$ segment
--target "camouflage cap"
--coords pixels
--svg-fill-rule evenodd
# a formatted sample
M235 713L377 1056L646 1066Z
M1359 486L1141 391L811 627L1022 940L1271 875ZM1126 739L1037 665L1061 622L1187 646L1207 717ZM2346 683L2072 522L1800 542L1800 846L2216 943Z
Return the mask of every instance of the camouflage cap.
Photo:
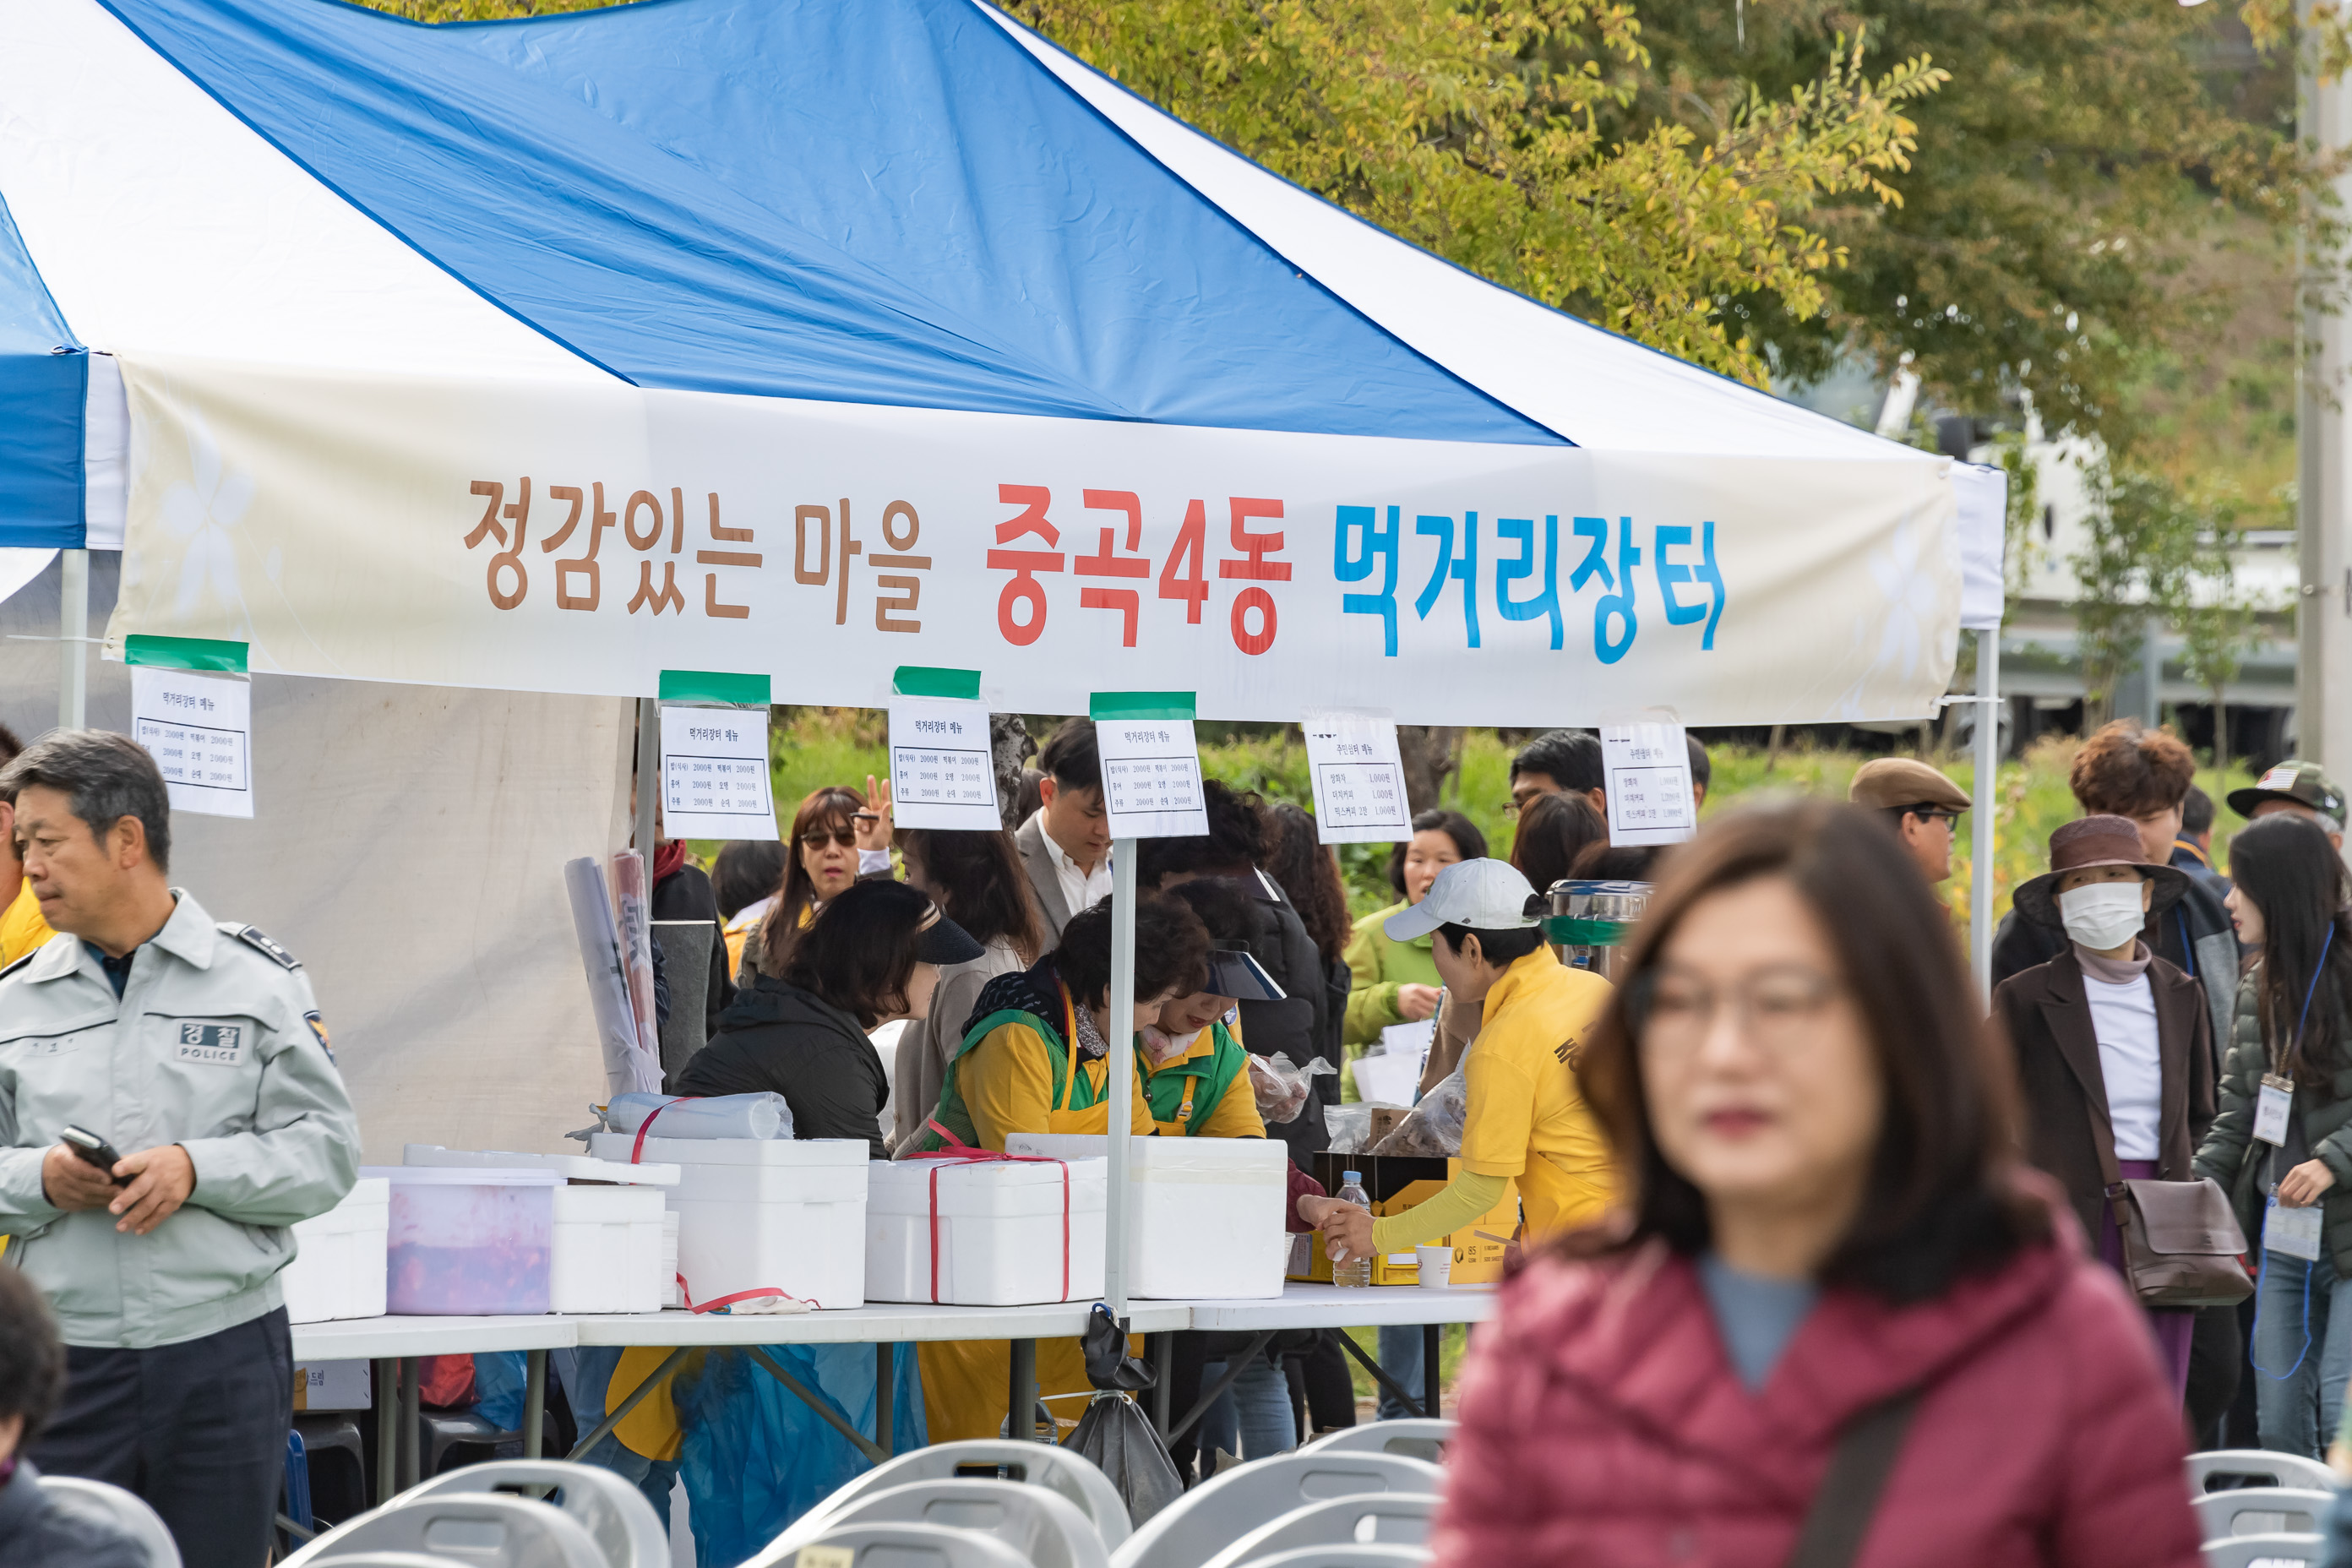
M2326 817L2340 832L2346 825L2346 798L2343 791L2330 780L2316 762L2300 760L2283 763L2267 770L2252 787L2231 791L2227 798L2229 807L2242 816L2252 818L2255 810L2266 801L2284 801L2305 806Z

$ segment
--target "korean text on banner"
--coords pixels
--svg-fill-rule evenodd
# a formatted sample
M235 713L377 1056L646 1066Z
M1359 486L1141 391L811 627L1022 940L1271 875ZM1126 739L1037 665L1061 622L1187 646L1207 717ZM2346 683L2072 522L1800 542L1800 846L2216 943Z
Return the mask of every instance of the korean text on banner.
M1359 711L1324 710L1305 713L1303 721L1319 838L1322 843L1394 842L1411 838L1412 828L1394 721L1389 715Z
M1003 826L997 801L987 708L979 701L893 698L888 711L892 805L896 826L915 828L995 831Z
M163 776L173 810L249 819L255 816L250 763L250 684L243 677L200 674L183 669L136 665L131 668L133 707L132 738L152 754Z
M1113 839L1207 835L1208 830L1193 721L1187 719L1098 719L1097 735L1107 815Z
M1690 838L1696 831L1696 815L1685 728L1680 723L1663 718L1625 724L1604 724L1601 729L1611 843L1636 847L1677 843Z
M767 710L665 706L661 710L664 831L670 837L772 840L780 837L771 800Z

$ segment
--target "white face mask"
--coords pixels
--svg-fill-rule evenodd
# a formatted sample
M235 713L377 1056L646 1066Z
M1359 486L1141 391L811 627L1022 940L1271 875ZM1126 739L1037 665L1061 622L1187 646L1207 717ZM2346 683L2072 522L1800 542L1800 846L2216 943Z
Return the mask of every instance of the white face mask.
M2128 882L2103 882L2085 885L2059 894L2057 901L2065 931L2072 940L2094 951L2110 951L2137 936L2146 921L2142 903L2144 882L2137 879Z

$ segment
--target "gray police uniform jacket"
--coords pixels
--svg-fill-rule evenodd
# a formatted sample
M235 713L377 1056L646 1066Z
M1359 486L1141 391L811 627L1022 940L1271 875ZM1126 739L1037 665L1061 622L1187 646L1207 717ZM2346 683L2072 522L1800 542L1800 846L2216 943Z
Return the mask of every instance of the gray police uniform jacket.
M252 928L215 924L190 895L174 889L178 907L155 937L136 951L121 999L80 939L61 933L0 974L0 1233L15 1237L0 1261L17 1265L51 1302L68 1345L142 1349L209 1335L267 1313L282 1304L277 1275L296 1251L289 1226L329 1210L352 1187L358 1164L359 1131L307 978L292 958ZM41 1161L68 1123L96 1132L124 1154L175 1142L190 1154L196 1184L185 1204L145 1237L119 1232L105 1209L63 1214L44 1197Z

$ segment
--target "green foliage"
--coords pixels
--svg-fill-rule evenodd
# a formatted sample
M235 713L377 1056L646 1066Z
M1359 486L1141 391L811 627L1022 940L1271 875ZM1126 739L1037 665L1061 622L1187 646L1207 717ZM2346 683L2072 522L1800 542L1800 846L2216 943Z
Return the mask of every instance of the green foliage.
M1892 206L1916 142L1910 109L1949 79L1922 54L1874 77L1864 70L1862 34L1838 36L1811 69L1770 93L1738 90L1704 127L1670 117L1626 117L1655 74L1633 6L1612 0L1524 0L1503 5L1398 0L1018 0L1015 14L1154 102L1310 190L1474 271L1699 363L1761 384L1767 362L1724 303L1735 298L1763 298L1791 321L1816 318L1829 302L1822 278L1844 255L1801 221L1825 200Z

